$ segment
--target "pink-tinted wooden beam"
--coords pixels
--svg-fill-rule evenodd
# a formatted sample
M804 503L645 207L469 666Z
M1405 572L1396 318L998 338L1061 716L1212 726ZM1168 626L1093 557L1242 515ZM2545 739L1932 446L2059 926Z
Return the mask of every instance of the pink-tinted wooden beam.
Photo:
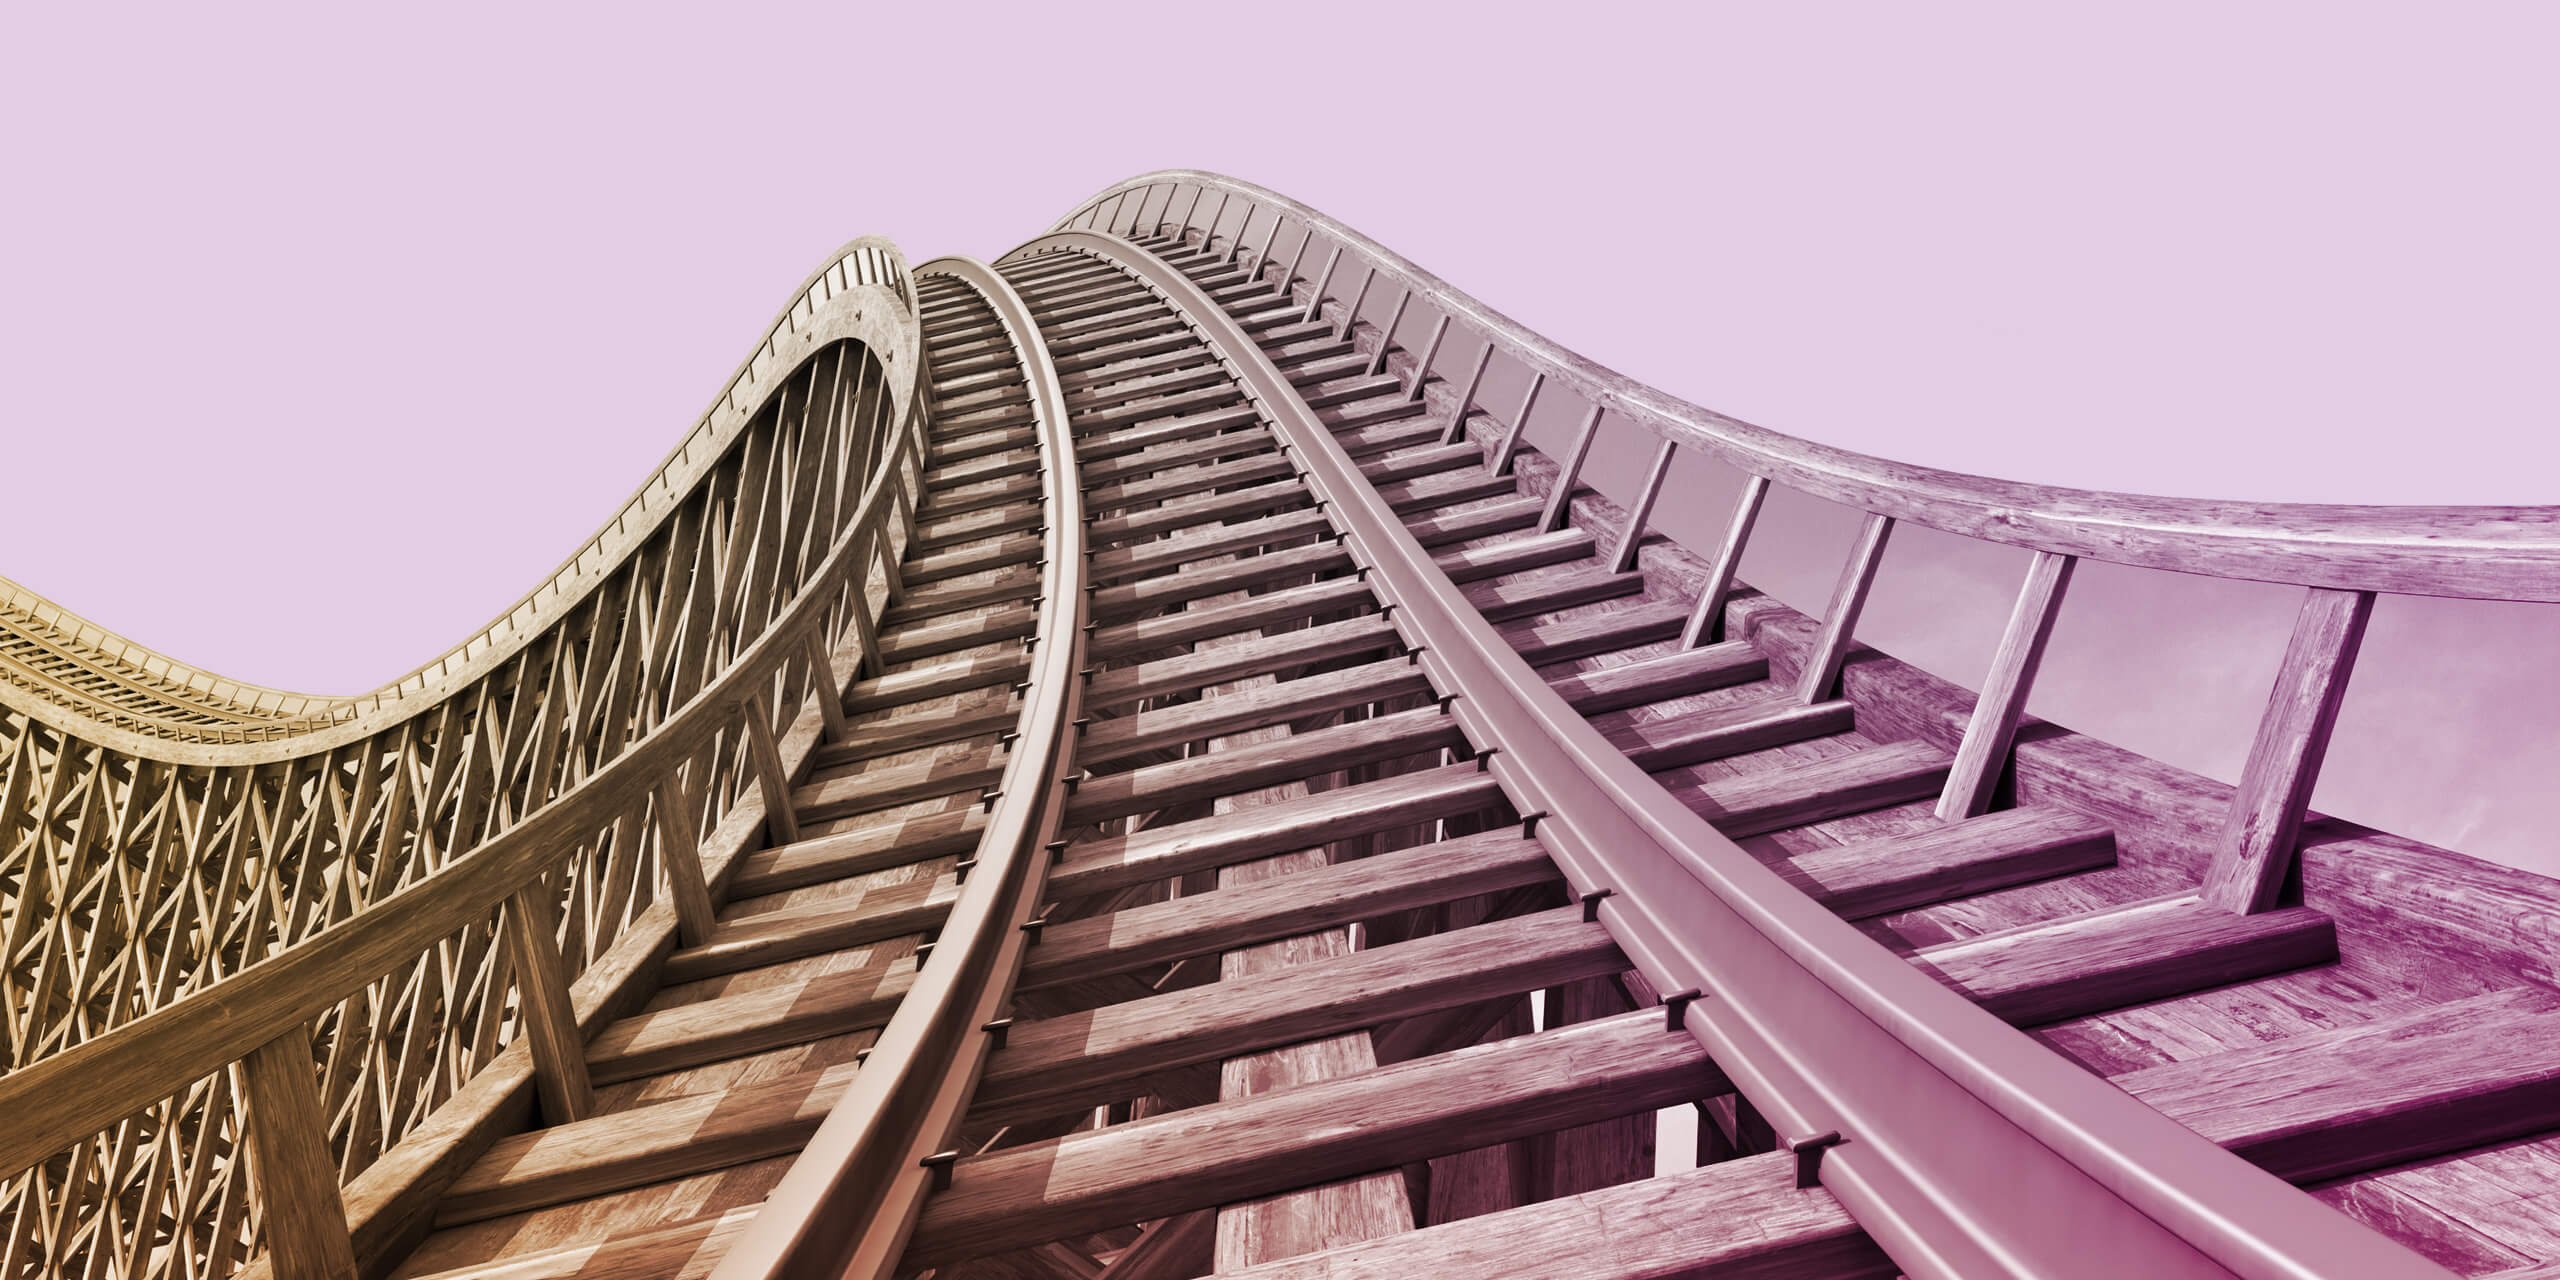
M1722 639L1723 604L1770 484L1768 478L1752 474L1746 478L1724 538L1682 636L1681 648L1692 648Z
M2294 863L2300 829L2375 598L2373 592L2311 589L2302 609L2205 878L2202 893L2205 902L2244 914L2275 906Z
M1836 696L1840 673L1894 521L1881 514L1869 514L1838 581L1815 644L1807 656L1796 691L1797 700L1809 705Z
M2077 559L2041 551L2034 555L1935 811L1940 819L1959 820L1984 813L2007 762L2015 733Z
M1647 520L1658 498L1676 449L1676 442L1666 437L1661 442L1636 501L1629 511L1624 532L1610 558L1610 572L1623 573L1634 567Z

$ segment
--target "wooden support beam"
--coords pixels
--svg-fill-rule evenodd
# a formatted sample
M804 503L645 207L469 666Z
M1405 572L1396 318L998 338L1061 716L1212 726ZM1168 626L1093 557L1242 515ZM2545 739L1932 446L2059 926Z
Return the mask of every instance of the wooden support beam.
M1850 731L1855 717L1850 702L1837 699L1807 705L1786 697L1770 697L1658 721L1628 721L1604 731L1605 738L1644 770L1660 771Z
M1249 1098L1228 1100L959 1161L952 1188L927 1203L904 1263L926 1267L1049 1240L1104 1226L1154 1218L1400 1165L1407 1161L1708 1096L1730 1087L1689 1034L1669 1030L1658 1009L1589 1022Z
M1336 770L1445 749L1467 750L1467 742L1455 718L1432 706L1284 737L1084 781L1068 801L1063 826L1072 828L1196 799L1228 795L1253 788L1303 780Z
M2222 909L2241 912L2266 911L2280 901L2295 862L2300 830L2374 601L2374 593L2313 589L2307 595L2204 880L2203 900Z
M729 887L733 898L753 897L821 883L881 869L965 853L976 847L987 815L981 807L971 807L915 817L864 821L841 830L813 836L783 848L760 850L743 856Z
M1418 664L1401 659L1390 659L1272 683L1260 684L1187 703L1145 708L1092 724L1076 747L1078 764L1096 770L1137 755L1219 735L1432 692L1430 681Z
M1952 822L1985 813L2007 764L2014 735L2075 566L2077 558L2039 550L2035 554L1966 729L1936 810L1938 817Z
M1689 648L1722 642L1724 605L1771 482L1766 477L1748 474L1694 609L1689 615L1681 634L1681 647Z
M1375 608L1375 597L1366 583L1354 578L1343 578L1267 592L1227 603L1189 609L1177 613L1099 628L1093 633L1089 652L1094 661L1111 661L1135 654L1253 631L1263 631L1326 614Z
M1312 796L1114 836L1083 840L1070 847L1051 871L1046 892L1054 900L1066 900L1386 830L1400 825L1479 813L1502 805L1502 793L1491 774L1470 764L1458 764L1331 790Z
M1550 684L1575 711L1586 716L1650 704L1767 678L1767 658L1742 641L1729 641L1701 648L1684 649L1654 657L1551 679Z
M1854 638L1854 630L1870 591L1894 522L1889 516L1869 514L1838 579L1817 638L1807 653L1795 692L1799 700L1810 703L1837 696L1840 672Z
M1403 645L1390 620L1373 612L1358 616L1215 646L1096 673L1086 688L1085 706L1089 711L1123 704L1145 698L1159 698L1196 691L1208 685L1272 673L1305 664L1399 650Z
M2326 915L2299 907L2240 917L2184 896L2074 916L1920 949L1911 957L1916 965L2010 1022L2035 1025L2335 961L2337 954L2334 926Z
M1635 604L1603 612L1587 612L1558 619L1527 619L1498 625L1497 632L1531 667L1541 667L1671 639L1678 634L1683 611L1674 603Z
M2281 1177L2303 1183L2324 1181L2560 1128L2560 1058L2549 1051L2560 1031L2560 995L2529 985L2353 1025L2153 1067L2114 1077L2114 1084Z
M1829 1193L1819 1188L1796 1189L1791 1154L1751 1157L1436 1226L1390 1240L1297 1257L1230 1274L1237 1280L1399 1280L1420 1276L1534 1276L1549 1280L1886 1280L1900 1272Z
M919 933L941 926L960 890L953 876L944 874L885 886L857 896L830 899L789 910L767 912L716 922L700 942L684 946L667 957L662 981L675 984Z
M541 879L509 897L502 924L519 994L524 1031L535 1065L536 1083L546 1124L580 1120L593 1113L595 1102L589 1077L584 1038L579 1030L566 967L558 947L550 887Z
M352 1239L339 1185L307 1027L296 1025L293 1030L257 1049L239 1063L239 1084L256 1187L264 1213L272 1273L278 1280L341 1280L356 1275Z
M1561 876L1541 846L1506 828L1299 872L1254 886L1250 891L1191 894L1098 917L1048 926L1028 956L1017 990L1031 990L1304 933L1392 913L1530 885L1560 883Z
M984 1121L1036 1116L1115 1096L1119 1089L1168 1067L1223 1059L1359 1029L1428 1011L1616 972L1627 964L1602 925L1582 921L1579 907L1568 907L1359 952L1345 951L1280 967L1236 973L1219 982L1149 999L1029 1023L1013 1030L1008 1046L987 1061L975 1099L972 1118Z
M1780 873L1832 910L1849 919L1868 918L2038 880L2110 866L2116 862L2115 839L2107 826L2073 811L2053 807L2006 810L1905 835L1809 851L1775 864Z
M740 707L748 749L763 805L768 838L774 845L787 845L800 839L800 826L792 804L791 778L782 761L764 695L757 693L745 698Z
M659 839L659 854L669 882L670 898L678 919L680 939L685 946L699 946L710 938L716 918L704 876L694 814L685 782L672 770L655 786L651 806Z
M1670 786L1674 794L1728 836L1737 839L1930 797L1938 792L1950 760L1946 753L1914 740L1861 750L1817 762Z

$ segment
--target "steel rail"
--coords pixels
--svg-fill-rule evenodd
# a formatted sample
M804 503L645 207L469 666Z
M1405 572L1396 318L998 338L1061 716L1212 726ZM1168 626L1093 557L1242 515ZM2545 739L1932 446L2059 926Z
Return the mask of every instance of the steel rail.
M1587 359L1524 326L1336 219L1266 188L1214 173L1170 169L1115 184L1075 208L1054 230L1105 218L1111 227L1144 221L1150 188L1188 185L1245 199L1229 252L1237 253L1257 209L1273 211L1261 254L1272 259L1281 215L1301 223L1294 258L1304 262L1308 243L1321 235L1479 334L1536 374L1663 439L1701 450L1737 468L1828 500L1985 541L2154 569L2327 588L2509 601L2560 602L2560 506L2400 506L2254 503L2162 497L2006 481L1888 460L1791 437L1682 400ZM1157 223L1170 226L1170 193Z
M369 736L421 712L499 666L545 634L548 622L578 607L657 531L715 465L773 392L812 351L842 337L862 342L888 363L913 367L918 335L888 318L912 308L913 288L905 262L891 241L874 234L845 243L803 281L695 424L613 515L519 600L435 659L371 692L340 698L249 685L193 667L108 630L14 583L0 578L0 602L69 637L125 687L156 697L154 681L173 681L217 706L232 706L240 722L229 726L163 725L160 733L137 730L93 697L72 691L48 699L0 658L0 707L130 756L173 764L212 766L267 763L305 757ZM894 307L847 305L841 299L872 290Z
M1603 893L1598 918L1659 991L1700 993L1673 1021L1689 1031L1894 1261L1916 1278L2236 1276L2267 1280L2378 1272L2444 1277L2452 1274L2167 1118L1938 983L1808 898L1681 804L1580 717L1509 648L1440 571L1285 376L1221 307L1165 259L1116 235L1071 230L1027 242L1006 260L1073 251L1115 263L1181 312L1268 417L1438 687L1459 691L1453 708L1521 813L1545 815L1538 829L1577 892Z
M1063 391L1029 308L1005 280L981 261L951 256L920 265L916 273L950 275L977 290L999 316L1023 370L1036 415L1047 509L1041 604L1016 738L970 872L937 936L933 952L855 1076L761 1210L712 1273L715 1280L808 1276L889 1277L930 1187L925 1161L957 1132L992 1042L991 1027L1010 996L1029 938L1023 927L1039 904L1066 800L1075 722L1082 704L1086 608L1084 509Z
M0 1129L0 1179L6 1179L169 1096L315 1017L484 916L542 874L583 837L635 807L673 768L697 753L710 734L736 717L741 700L768 687L786 663L812 659L811 636L821 635L853 569L869 565L871 541L897 505L892 483L922 439L909 396L909 415L828 555L787 607L726 668L644 737L566 791L415 883L300 942L172 1003L0 1077L0 1113L13 1119ZM796 355L802 359L833 344L851 323L821 314Z

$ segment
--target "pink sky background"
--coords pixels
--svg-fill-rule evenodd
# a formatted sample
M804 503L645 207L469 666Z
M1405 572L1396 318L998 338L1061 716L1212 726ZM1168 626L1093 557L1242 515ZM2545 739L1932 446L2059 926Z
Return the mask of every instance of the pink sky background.
M14 402L0 432L0 572L138 641L236 678L321 693L366 690L434 656L518 597L617 505L697 416L797 279L854 234L887 233L912 256L1001 253L1109 182L1161 166L1208 167L1273 186L1344 219L1524 322L1628 375L1782 431L1886 456L2027 480L2181 495L2305 501L2545 503L2560 499L2552 353L2560 347L2560 181L2553 176L2560 10L2538 5L1769 5L1416 12L1368 2L1155 10L922 6L662 14L447 5L422 22L349 11L14 8L3 17L0 369ZM2321 807L2510 862L2560 872L2560 609L2385 600L2343 717ZM2226 779L2237 771L2300 593L2090 567L2076 583L2035 710ZM2025 557L1908 530L1890 552L1866 637L1958 680L1979 680ZM1816 608L1849 534L1838 513L1778 503L1745 574ZM1706 483L1665 507L1712 524L1726 490Z

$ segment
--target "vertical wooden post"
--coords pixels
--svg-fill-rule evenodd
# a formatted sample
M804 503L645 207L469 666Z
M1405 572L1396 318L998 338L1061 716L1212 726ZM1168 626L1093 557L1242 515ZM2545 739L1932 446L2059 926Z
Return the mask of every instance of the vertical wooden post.
M679 774L671 769L656 787L652 806L659 831L661 859L667 870L674 909L677 915L680 942L687 947L704 945L713 929L714 915L701 862L693 815L685 786Z
M1771 482L1765 476L1749 475L1741 492L1720 549L1701 591L1699 601L1684 629L1680 647L1685 649L1719 641L1722 637L1724 602Z
M1300 323L1309 323L1318 320L1325 291L1338 266L1343 250L1338 244L1333 247L1315 284L1308 308L1302 315Z
M1378 349L1366 371L1369 376L1376 376L1383 373L1394 344L1394 337L1414 293L1409 287L1392 310L1389 320L1381 332Z
M745 721L747 742L766 812L765 817L770 840L777 846L797 842L800 834L790 794L790 780L784 769L763 693L752 693L743 700L741 709Z
M1943 820L1959 820L1983 814L2005 766L2017 726L2076 563L2076 557L2041 551L2035 554L1950 771L1935 814Z
M326 1117L320 1097L308 1028L300 1024L252 1053L240 1063L240 1080L257 1186L264 1208L272 1274L280 1280L350 1280L356 1273L350 1232L328 1139Z
M2294 863L2301 826L2375 598L2371 592L2312 588L2303 606L2202 886L2203 901L2236 913L2255 913L2275 906Z
M1579 472L1587 457L1605 411L1599 403L1593 403L1559 469L1538 526L1539 532L1552 532L1562 528L1569 522L1571 497L1578 487Z
M1525 436L1525 427L1545 380L1544 371L1533 374L1514 419L1494 455L1489 461L1489 471L1496 476L1511 472L1514 456Z
M844 687L834 668L823 630L813 628L808 639L812 666L813 694L823 720L823 740L831 744L843 741L848 732L844 701ZM858 611L864 606L858 596L848 608Z
M566 967L557 945L555 916L547 889L540 879L512 895L503 914L507 945L517 973L526 1037L535 1062L537 1087L546 1124L557 1125L587 1118L594 1112L594 1098L585 1055L584 1038L578 1027Z
M1894 522L1890 517L1870 513L1837 583L1816 643L1808 653L1796 692L1799 701L1808 705L1835 697L1844 660Z
M1451 322L1451 316L1444 313L1436 321L1414 368L1414 376L1406 398L1410 403L1423 400L1432 362L1441 346Z

